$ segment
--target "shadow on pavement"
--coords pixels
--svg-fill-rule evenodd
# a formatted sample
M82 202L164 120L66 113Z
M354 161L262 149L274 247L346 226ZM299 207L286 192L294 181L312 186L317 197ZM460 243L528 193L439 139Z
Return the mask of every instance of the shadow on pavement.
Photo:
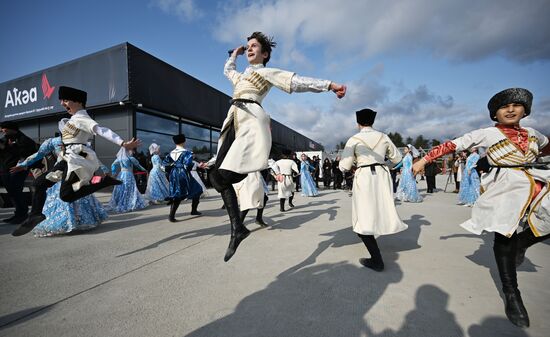
M383 337L387 336L398 337L461 337L465 335L462 329L458 324L454 314L447 309L449 298L449 294L434 285L423 285L416 290L415 303L415 309L409 312L405 317L405 321L398 331L387 329L378 334L372 332L367 330L366 336L373 337ZM483 335L486 337L490 335Z
M19 324L23 323L39 316L45 313L53 307L53 305L49 305L45 306L40 306L22 310L17 312L6 315L0 317L0 330L12 327Z
M255 336L293 336L308 337L363 336L367 328L364 317L377 302L390 284L399 282L403 276L401 270L395 261L398 254L392 252L387 258L387 271L379 273L344 262L315 265L302 268L293 267L283 272L264 289L244 298L237 306L234 313L230 314L202 327L187 335L191 337L204 336ZM299 265L306 265L305 261Z
M468 328L468 335L471 337L528 337L529 335L522 329L518 327L509 322L506 318L498 317L490 317L484 319L481 324L477 325L473 325Z

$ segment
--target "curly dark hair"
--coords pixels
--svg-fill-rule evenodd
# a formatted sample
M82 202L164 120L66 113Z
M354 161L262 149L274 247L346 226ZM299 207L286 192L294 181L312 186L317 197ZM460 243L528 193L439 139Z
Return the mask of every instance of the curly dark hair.
M260 43L261 47L261 52L267 52L268 54L267 58L264 59L263 63L264 67L268 62L270 59L272 48L276 47L276 42L273 41L273 37L269 37L264 34L261 32L253 32L252 35L247 38L247 41L250 41L251 39L255 39Z

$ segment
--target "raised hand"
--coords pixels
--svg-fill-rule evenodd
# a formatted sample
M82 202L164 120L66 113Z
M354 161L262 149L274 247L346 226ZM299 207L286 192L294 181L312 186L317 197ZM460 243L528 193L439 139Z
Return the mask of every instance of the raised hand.
M330 90L334 92L337 96L340 99L344 97L346 93L347 89L348 88L344 85L332 82L330 85Z
M141 140L134 138L133 138L129 141L127 141L123 142L122 146L128 150L131 150L136 148L141 145Z

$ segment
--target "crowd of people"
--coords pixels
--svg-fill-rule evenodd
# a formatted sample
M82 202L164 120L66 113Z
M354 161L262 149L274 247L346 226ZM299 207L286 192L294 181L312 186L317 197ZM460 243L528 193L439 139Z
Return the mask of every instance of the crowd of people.
M458 203L472 207L472 217L462 224L463 228L478 235L485 231L494 233L494 254L505 299L505 312L510 321L520 327L529 327L529 318L519 292L516 271L529 247L547 238L550 232L550 173L546 163L537 163L540 150L548 144L548 138L534 129L520 126L520 120L531 113L532 95L528 90L520 88L507 89L494 95L488 102L489 117L496 125L473 131L435 147L422 157L414 146L409 145L401 152L387 135L373 128L377 112L371 109L363 109L356 112L358 132L349 138L341 155L333 160L301 155L299 159L287 148L277 161L269 158L271 147L270 119L261 104L272 86L286 92L333 92L339 100L346 95L346 86L332 81L300 76L292 72L266 67L276 42L259 32L254 32L248 39L247 45L234 48L225 64L224 73L234 86L231 105L221 129L217 154L207 162L196 162L187 147L185 134L173 135L174 147L163 159L158 144L149 144L152 168L149 172L145 196L141 194L136 185L134 170L147 171L131 154L142 142L137 139L124 140L109 128L99 125L86 111L87 93L81 89L59 86L58 98L71 117L60 119L58 135L44 141L39 147L20 131L16 123L4 120L0 127L5 136L0 142L0 157L3 183L14 204L14 215L3 221L20 226L11 234L18 237L32 230L37 236L52 235L93 228L104 220L108 212L119 213L142 209L150 203L166 203L170 206L168 218L173 223L178 208L184 200L191 201L191 215L200 216L198 206L207 189L196 170L208 170L208 181L221 196L230 224L231 234L224 258L226 262L232 258L240 245L251 233L243 223L249 209L257 209L256 224L267 226L262 216L269 195L266 180L276 182L281 212L286 212L285 206L294 207L294 194L299 191L307 198L319 195L319 180L327 188L351 190L351 225L371 257L359 259L361 265L378 272L384 271L384 261L376 237L398 233L408 228L397 212L395 200L416 203L424 201L417 188L417 176L425 176L428 193L436 192L435 177L441 169L436 163L439 158L459 153L452 162L450 174L456 174ZM94 136L104 138L120 149L110 170L101 163L89 141ZM34 176L32 204L29 212L22 188L31 168ZM112 185L112 198L104 208L92 194ZM236 71L236 58L244 53L250 65L242 72ZM485 149L481 159L478 149Z

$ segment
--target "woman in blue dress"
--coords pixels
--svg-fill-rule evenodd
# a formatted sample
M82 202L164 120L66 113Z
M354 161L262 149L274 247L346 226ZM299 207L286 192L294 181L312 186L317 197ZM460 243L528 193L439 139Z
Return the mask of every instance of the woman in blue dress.
M472 152L467 158L462 177L459 194L459 204L466 206L472 207L476 201L480 194L480 181L479 176L475 168L478 161L480 157L476 149L472 149Z
M302 188L302 196L310 197L315 196L319 194L314 181L311 175L315 169L313 165L309 163L307 156L303 153L301 156L301 160L300 175L301 173L300 181Z
M71 203L64 202L59 197L59 193L61 182L58 182L48 189L45 205L42 210L42 214L45 215L45 219L38 224L32 231L36 237L41 237L65 234L70 232L88 230L96 227L107 218L107 214L98 200L91 194L75 201ZM57 158L60 152L62 143L61 137L56 137L47 139L41 145L37 153L30 156L24 161L19 163L17 167L27 168L40 161L47 156L51 154ZM104 165L101 170L108 172Z
M145 194L145 198L149 201L153 203L161 203L166 200L169 196L169 184L164 171L164 166L162 165L162 161L159 155L160 153L160 146L155 143L152 143L149 148L150 155L152 156L151 160L153 167L150 171L147 184L147 188Z
M121 185L117 185L113 190L112 195L107 207L110 212L117 213L123 213L142 209L146 207L147 203L142 196L137 187L133 172L134 167L142 171L146 171L135 158L131 156L130 152L126 149L122 147L119 151L116 159L111 166L111 170L114 177L118 169L120 169L117 179L123 182Z
M163 161L165 168L169 173L169 198L171 206L169 216L169 222L176 222L175 214L182 200L187 199L192 199L192 208L191 215L202 215L197 209L200 199L202 193L202 189L198 182L191 176L191 171L194 165L193 158L193 152L184 148L186 140L185 135L181 134L172 137L176 147Z
M412 173L413 157L418 157L419 153L417 149L409 143L404 151L405 151L405 155L402 161L402 165L401 176L397 190L396 195L396 199L406 202L422 202L423 198L418 192L415 178Z

